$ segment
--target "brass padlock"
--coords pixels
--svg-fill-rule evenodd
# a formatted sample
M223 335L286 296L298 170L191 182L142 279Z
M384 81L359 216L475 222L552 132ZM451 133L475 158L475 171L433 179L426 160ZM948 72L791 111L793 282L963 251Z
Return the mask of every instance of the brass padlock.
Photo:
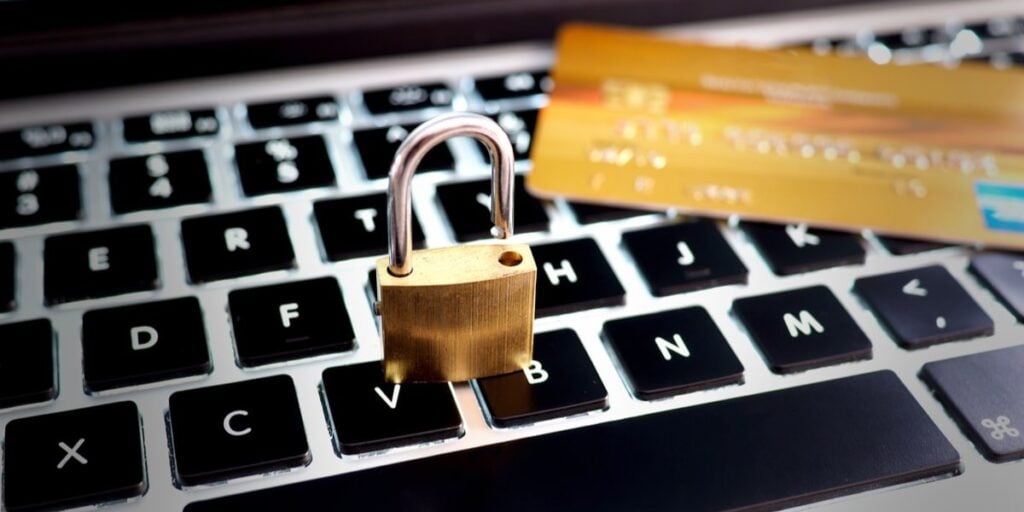
M507 135L493 120L477 114L455 113L434 118L412 131L399 147L389 173L388 218L389 257L377 261L377 311L381 318L385 377L389 382L460 381L517 371L527 366L532 358L536 281L536 265L528 244L464 245L410 252L412 244L410 183L415 170L424 155L439 143L456 136L472 136L487 148L492 165L491 212L494 238L508 239L513 233L514 152Z

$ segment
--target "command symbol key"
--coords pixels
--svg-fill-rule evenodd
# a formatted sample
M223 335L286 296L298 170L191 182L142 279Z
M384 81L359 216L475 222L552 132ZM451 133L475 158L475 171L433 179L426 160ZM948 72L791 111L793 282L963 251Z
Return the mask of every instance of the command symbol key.
M926 364L922 371L921 377L932 389L964 431L972 440L985 457L997 463L1024 457L1024 403L1019 398L1024 381L1020 368L1024 367L1024 345L964 356Z

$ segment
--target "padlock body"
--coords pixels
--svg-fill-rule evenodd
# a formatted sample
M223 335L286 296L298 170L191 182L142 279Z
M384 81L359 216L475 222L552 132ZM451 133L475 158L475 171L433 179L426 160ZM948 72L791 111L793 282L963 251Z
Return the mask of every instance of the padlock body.
M388 258L377 261L378 302L384 350L385 377L391 382L414 382L461 381L517 371L527 366L532 358L537 266L528 246L521 244L502 245L463 245L446 248L414 251L411 258L413 271L405 277L392 276L388 270Z

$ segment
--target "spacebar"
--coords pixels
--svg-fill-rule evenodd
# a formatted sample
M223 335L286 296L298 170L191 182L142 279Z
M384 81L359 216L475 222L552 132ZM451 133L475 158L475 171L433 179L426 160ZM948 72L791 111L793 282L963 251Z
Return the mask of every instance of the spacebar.
M583 510L594 511L766 509L780 508L958 471L959 455L894 374L884 371L660 413L440 455L428 458L187 505L186 512L221 511L294 510L300 505L309 510L387 510L464 511Z

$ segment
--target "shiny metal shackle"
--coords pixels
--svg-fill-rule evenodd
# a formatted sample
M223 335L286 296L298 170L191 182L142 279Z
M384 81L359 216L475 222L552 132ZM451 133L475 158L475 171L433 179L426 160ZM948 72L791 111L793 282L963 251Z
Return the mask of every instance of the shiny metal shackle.
M482 143L487 148L492 168L491 203L492 235L499 239L507 239L513 235L513 202L515 154L509 138L502 128L491 119L482 115L470 113L452 113L442 115L423 123L410 133L397 150L389 172L388 201L388 232L389 262L388 271L395 276L406 276L412 272L410 253L412 246L412 214L411 181L415 171L427 152L439 144L453 137L470 136Z

